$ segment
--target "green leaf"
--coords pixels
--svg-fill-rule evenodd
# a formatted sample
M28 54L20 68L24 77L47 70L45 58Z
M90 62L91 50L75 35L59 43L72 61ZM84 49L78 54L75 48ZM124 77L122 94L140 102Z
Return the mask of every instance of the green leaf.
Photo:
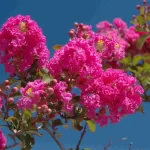
M43 78L42 80L47 83L50 83L52 81L52 77L47 74L45 74L44 73Z
M144 7L140 7L140 11L139 9L141 15L144 15L145 11L145 8Z
M84 148L81 150L92 150L89 148Z
M15 120L17 120L17 118L13 116L11 116L6 119L7 122L11 122Z
M135 66L139 63L139 61L143 59L142 55L138 55L134 56L134 57L132 62L134 67Z
M138 17L137 15L137 20L138 24L142 25L146 25L144 24L146 23L143 15L139 15Z
M126 65L129 65L131 61L131 59L128 55L128 57L123 58L120 62Z
M87 120L86 122L87 122L89 129L91 132L95 132L96 130L96 126L95 122L91 120Z
M147 38L150 37L150 34L145 34L141 36L138 38L138 39L136 44L138 49L141 49L143 46Z
M59 45L57 44L53 46L54 51L55 50L59 50L62 46L63 48L63 45Z

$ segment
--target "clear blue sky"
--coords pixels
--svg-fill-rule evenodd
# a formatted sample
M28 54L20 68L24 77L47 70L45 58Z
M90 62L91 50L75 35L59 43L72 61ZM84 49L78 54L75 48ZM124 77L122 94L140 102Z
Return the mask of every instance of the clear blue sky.
M142 0L86 0L48 0L1 0L0 17L0 26L6 21L8 17L13 16L20 14L25 15L31 15L32 19L36 20L41 28L42 27L44 33L47 38L47 45L51 51L52 46L56 44L65 44L68 40L68 36L67 34L69 29L72 28L75 21L93 25L94 30L95 26L99 21L106 20L112 21L116 17L120 17L126 21L129 24L132 15L137 14L136 7L135 9L136 4L141 3ZM81 147L83 148L88 147L92 148L92 150L102 150L111 138L114 143L112 148L108 150L128 150L130 142L133 142L132 150L140 150L137 148L141 148L141 150L150 150L150 134L149 130L150 124L150 106L149 102L144 104L145 114L143 115L138 113L138 114L133 115L123 118L120 123L112 125L108 125L107 127L101 128L97 125L97 132L93 133L88 132L85 138ZM74 147L81 133L74 131L70 128L59 131L63 133L61 140L64 144L66 148ZM59 150L57 146L51 138L47 135L41 138L37 138L36 144L33 149L34 150L50 149L51 150ZM1 74L0 75L0 80L1 82L8 76L3 72L3 67L4 66L0 65ZM118 140L122 137L129 137L129 139L125 141ZM14 150L19 150L19 148L14 148ZM4 131L6 134L7 132L5 129ZM10 140L7 142L10 143Z

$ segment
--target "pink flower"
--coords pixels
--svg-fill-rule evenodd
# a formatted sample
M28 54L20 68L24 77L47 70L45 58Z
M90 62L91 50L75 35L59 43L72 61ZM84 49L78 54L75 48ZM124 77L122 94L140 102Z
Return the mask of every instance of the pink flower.
M33 109L33 106L36 105L36 106L40 105L40 101L43 93L44 95L46 87L47 84L44 82L40 80L36 80L33 82L28 82L28 83L25 88L21 88L20 91L22 95L22 97L18 100L17 104L20 109Z
M101 71L101 60L98 56L96 52L95 47L88 44L88 41L80 39L76 39L76 40L69 41L69 43L64 46L54 54L54 55L51 59L48 67L50 72L55 78L60 79L62 76L66 82L77 82L85 80L88 78L93 77L100 73Z
M103 22L99 22L96 26L99 31L103 30L107 30L111 28L112 26L112 24L107 21L101 21Z
M6 145L6 139L2 131L0 129L0 150L4 150L4 149Z
M113 24L119 29L123 29L127 28L127 26L125 22L120 18L116 18L113 20Z
M31 20L30 16L23 16L19 15L15 17L10 17L7 21L2 27L0 31L0 63L4 64L5 68L5 71L10 73L12 75L19 71L24 72L25 70L30 68L33 63L35 59L38 59L39 68L46 65L45 64L48 60L49 56L49 52L46 46L46 39L42 32L42 30L40 29L35 21Z
M138 34L135 30L135 26L134 28L133 26L131 27L127 29L126 28L125 34L125 38L128 42L132 43L136 41L139 37L140 36L139 33Z
M100 76L96 78L92 81L92 80L86 83L85 84L85 85L81 87L82 92L81 95L81 104L87 108L88 112L88 115L102 126L106 125L107 121L107 119L110 120L112 124L113 123L119 122L122 116L135 113L136 110L141 103L142 101L140 94L143 94L143 89L139 84L138 86L137 81L134 77L130 76L127 76L122 70L112 69L107 69L107 70L103 72ZM105 121L103 120L105 117ZM92 115L89 114L90 112Z
M73 105L73 104L71 100L72 100L72 95L71 93L67 91L67 87L68 88L66 83L61 81L57 83L53 88L54 88L54 92L55 98L54 97L53 101L57 101L55 102L60 101L63 103L63 110L66 112L70 112L72 115Z

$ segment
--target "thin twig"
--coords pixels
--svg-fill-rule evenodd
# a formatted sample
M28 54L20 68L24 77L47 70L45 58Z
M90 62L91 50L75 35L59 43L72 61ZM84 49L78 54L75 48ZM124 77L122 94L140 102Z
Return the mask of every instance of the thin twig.
M76 147L76 150L79 150L80 146L81 143L84 136L86 132L87 123L85 123L83 131L81 134L81 135Z
M130 143L129 148L129 150L131 150L132 144L133 143Z
M55 136L46 126L42 128L45 130L46 130L55 141L60 148L61 150L65 150L64 146L58 141L57 137L55 137Z
M11 145L5 147L5 150L15 147L19 145L19 143L15 143Z
M112 146L112 140L110 140L108 144L104 147L104 150L106 150L110 147Z

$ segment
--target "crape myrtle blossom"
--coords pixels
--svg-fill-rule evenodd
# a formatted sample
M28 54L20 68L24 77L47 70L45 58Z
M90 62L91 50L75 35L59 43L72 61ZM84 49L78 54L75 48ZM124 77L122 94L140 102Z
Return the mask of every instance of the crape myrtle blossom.
M88 44L88 41L78 38L74 40L71 40L64 46L59 50L55 52L54 56L51 58L48 67L51 75L52 75L59 80L60 80L61 77L64 77L64 79L67 83L69 82L73 82L77 84L83 81L85 81L92 77L92 78L96 76L101 73L102 68L101 70L102 65L101 64L101 60L97 54L96 51L95 47Z
M72 96L72 94L71 93L67 91L67 87L66 83L61 81L56 83L56 84L51 87L49 87L47 83L43 81L39 80L35 80L34 82L29 82L26 86L25 88L21 88L20 90L22 97L18 100L17 104L19 109L23 110L26 109L32 110L34 107L35 106L40 107L47 105L52 102L57 104L57 103L61 101L63 105L63 107L62 109L68 112L71 112L73 107L71 102Z
M127 27L125 22L119 18L115 18L117 19L114 19L113 24L111 24L107 21L103 21L98 23L96 27L97 27L98 30L95 36L95 44L97 51L103 59L104 60L111 61L116 60L120 60L125 57L125 53L127 48L128 48L129 44L128 43L122 36L123 33L126 28Z
M89 117L97 122L101 126L106 126L109 121L109 119L111 123L115 123L120 121L121 117L125 115L131 114L135 112L139 105L141 104L142 100L140 96L144 92L141 86L137 84L137 80L133 77L131 76L127 76L122 70L116 69L111 69L111 68L104 71L103 71L101 75L93 80L82 85L81 90L81 104L87 108Z
M6 145L6 139L2 131L0 129L0 150L4 150L4 149Z
M49 58L49 51L46 46L46 39L42 32L42 30L38 27L37 23L30 18L30 16L23 16L19 15L15 17L10 17L7 21L2 27L0 31L0 63L5 65L5 71L10 73L10 75L16 74L16 72L24 72L25 70L30 68L33 63L35 59L38 59L38 65L40 68L46 65L47 62Z

